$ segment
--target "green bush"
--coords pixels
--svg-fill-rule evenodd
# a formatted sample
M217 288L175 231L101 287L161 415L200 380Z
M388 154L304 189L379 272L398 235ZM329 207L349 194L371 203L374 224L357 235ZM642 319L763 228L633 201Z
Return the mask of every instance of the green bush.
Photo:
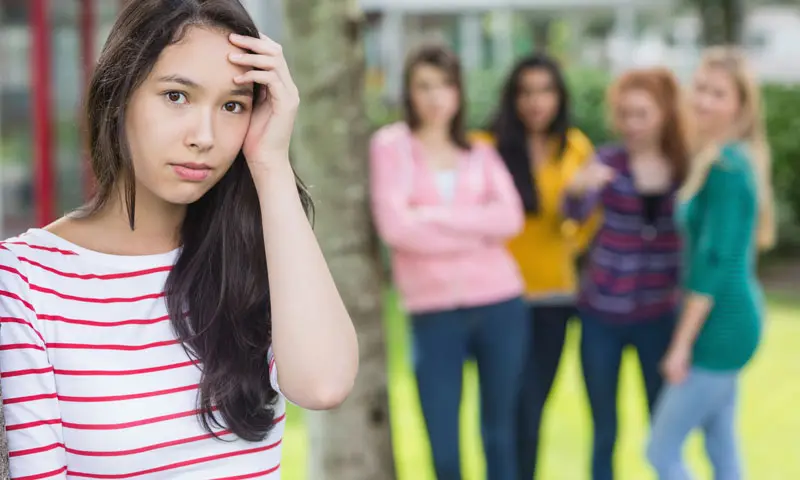
M781 248L800 248L800 132L800 85L792 86L765 85L763 91L766 110L769 141L772 149L776 198L779 206L779 243ZM605 105L605 94L610 78L606 72L592 70L576 70L568 73L572 103L573 122L597 145L611 141L612 137L607 127ZM467 76L467 126L471 129L485 128L499 100L500 90L504 78L495 71L478 71ZM376 92L367 92L367 102L369 119L374 129L402 117L399 108L385 105Z

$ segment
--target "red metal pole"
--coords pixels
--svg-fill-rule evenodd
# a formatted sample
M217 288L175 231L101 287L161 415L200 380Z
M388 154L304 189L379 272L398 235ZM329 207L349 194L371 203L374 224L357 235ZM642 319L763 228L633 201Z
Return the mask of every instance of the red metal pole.
M30 0L30 20L32 39L31 77L32 87L32 112L34 132L33 137L36 220L37 226L47 225L55 219L55 193L53 159L53 146L51 96L50 88L52 84L51 73L51 41L47 0Z
M83 88L82 89L82 97L85 99L86 92L90 83L95 61L95 4L94 0L80 0L80 20L79 24L80 32ZM94 192L94 180L89 158L88 152L84 152L82 164L84 195L88 200ZM83 118L83 109L80 109L79 116ZM87 145L86 140L82 144ZM84 137L86 132L82 131Z

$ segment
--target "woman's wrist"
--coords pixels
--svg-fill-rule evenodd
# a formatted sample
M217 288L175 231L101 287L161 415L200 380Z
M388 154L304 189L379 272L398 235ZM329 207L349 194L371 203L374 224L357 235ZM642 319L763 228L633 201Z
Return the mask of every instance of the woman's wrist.
M692 343L685 340L677 336L673 338L673 339L669 347L670 352L671 351L684 352L688 352L692 349Z
M578 180L573 180L566 185L565 191L567 196L575 198L575 197L579 197L583 196L585 189L582 183Z
M276 188L280 189L282 186L289 185L292 189L296 189L296 181L294 171L289 160L288 153L278 154L279 158L272 158L270 162L266 163L252 163L248 165L256 188L260 195L263 193L269 193Z

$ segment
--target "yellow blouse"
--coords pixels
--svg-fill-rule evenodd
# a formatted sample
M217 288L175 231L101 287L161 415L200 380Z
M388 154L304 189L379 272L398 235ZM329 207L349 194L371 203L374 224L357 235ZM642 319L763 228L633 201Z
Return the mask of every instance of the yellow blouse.
M532 300L545 300L573 296L577 288L576 258L587 246L599 224L601 214L597 213L580 225L563 217L561 207L565 188L572 177L594 154L593 144L580 130L573 128L568 131L566 148L561 158L550 158L536 166L535 176L539 198L539 213L527 215L523 231L507 245L517 262L526 285L526 296ZM492 136L484 132L476 132L471 137L477 141L493 141Z

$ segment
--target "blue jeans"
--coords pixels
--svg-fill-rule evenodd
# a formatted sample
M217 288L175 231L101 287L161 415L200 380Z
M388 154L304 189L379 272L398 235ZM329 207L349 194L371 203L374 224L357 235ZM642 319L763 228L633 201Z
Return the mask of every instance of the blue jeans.
M651 414L663 384L663 380L659 369L661 361L670 343L675 323L674 315L643 323L629 324L614 324L580 313L582 325L581 350L581 360L585 384L590 404L594 428L593 450L591 468L593 480L613 480L613 455L617 434L617 406L619 375L623 350L628 344L636 349L645 385L648 407Z
M647 451L648 458L661 480L687 480L691 478L682 460L682 447L687 437L694 428L702 428L705 438L705 448L714 470L714 479L719 480L740 480L742 476L735 430L735 417L738 371L711 371L693 367L684 383L668 386L657 403L654 415L650 441Z
M459 414L462 392L463 365L470 356L476 359L479 374L481 430L486 459L488 480L508 480L517 478L516 439L516 404L529 336L529 324L525 305L519 297L512 300L484 306L413 315L412 325L414 365L422 410L429 436L435 470L438 480L461 480L459 441Z
M530 346L527 353L518 407L519 422L517 447L518 469L518 480L530 480L534 478L538 452L540 427L543 410L555 377L563 350L568 322L576 313L574 306L560 305L530 305Z

